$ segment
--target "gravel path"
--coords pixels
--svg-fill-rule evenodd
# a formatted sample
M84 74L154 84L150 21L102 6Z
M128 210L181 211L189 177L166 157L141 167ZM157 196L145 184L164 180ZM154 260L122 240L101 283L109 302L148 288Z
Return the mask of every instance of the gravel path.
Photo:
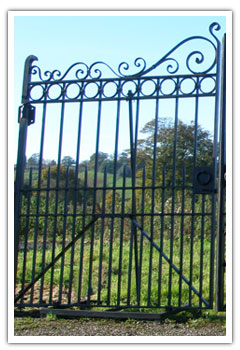
M46 318L25 318L15 317L15 336L225 336L225 322L214 321L208 322L205 320L193 320L193 319L183 323L178 323L175 321L166 320L161 323L158 321L139 321L133 320L121 321L101 319L60 319L50 320Z

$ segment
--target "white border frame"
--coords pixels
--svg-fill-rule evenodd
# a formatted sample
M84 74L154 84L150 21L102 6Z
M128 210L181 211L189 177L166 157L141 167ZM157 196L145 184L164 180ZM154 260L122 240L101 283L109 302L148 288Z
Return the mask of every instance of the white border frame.
M9 324L8 331L8 343L15 343L99 343L139 343L143 344L148 343L169 343L173 344L178 343L202 343L206 344L223 343L232 343L232 118L231 120L232 112L232 11L127 11L60 11L44 11L12 11L8 12L8 116L8 149L9 153L8 164L8 179L9 183L8 192L8 213L11 214L13 206L13 188L12 184L14 179L12 168L13 162L13 158L10 153L13 140L12 116L14 113L13 102L13 96L14 76L13 72L14 60L14 51L13 47L14 37L14 17L17 16L217 16L226 16L227 50L227 136L227 233L226 251L227 255L226 284L227 286L227 310L226 314L227 320L226 337L209 336L203 337L196 336L168 337L161 336L157 337L132 337L128 336L100 337L79 337L53 336L55 337L35 336L14 336L14 309L13 311L14 297L12 292L14 283L12 278L14 269L13 258L13 244L13 215L8 215L8 267L9 271L8 288L8 320Z

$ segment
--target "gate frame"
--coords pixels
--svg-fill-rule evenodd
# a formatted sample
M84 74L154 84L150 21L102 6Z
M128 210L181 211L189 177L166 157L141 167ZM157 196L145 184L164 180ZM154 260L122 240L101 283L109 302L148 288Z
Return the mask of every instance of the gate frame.
M221 77L220 114L220 126L219 149L218 181L218 196L217 229L216 236L217 240L216 261L216 291L215 302L216 300L215 308L216 312L222 311L226 311L226 306L224 303L224 279L226 262L225 259L225 224L224 226L225 209L226 207L224 198L226 194L226 33L222 40L222 48Z
M216 261L212 260L212 264L216 264L216 293L215 297L216 303L216 311L220 311L224 310L223 300L224 296L224 271L225 267L224 258L224 247L225 243L224 232L224 223L223 219L224 213L224 194L225 178L224 178L226 163L225 155L226 141L225 139L226 127L226 40L226 33L222 42L222 53L217 56L218 60L222 59L220 76L216 73L216 85L220 85L220 91L216 88L216 103L220 102L220 111L215 114L215 127L217 128L216 120L220 119L220 144L218 177L219 175L218 188L217 232L217 250ZM15 288L17 265L17 257L19 241L18 231L19 229L19 210L21 206L22 196L21 190L24 180L25 158L28 126L32 124L34 120L28 97L28 87L31 77L31 70L33 61L38 60L37 56L32 55L26 58L25 64L23 84L22 105L19 109L19 140L17 161L15 191L14 224L14 280L14 288ZM79 238L84 234L87 229L93 225L100 215L93 215L92 221L80 232L76 236L54 260L51 264L50 264L24 289L16 296L15 303L54 265L56 261L60 259L70 247L72 247ZM131 156L131 161L134 157L133 138L133 131L130 117L129 122L130 130ZM135 230L140 229L142 234L145 234L143 229L140 228L135 220L134 211L134 199L133 201L133 212L130 218ZM170 312L179 312L189 307L171 308ZM129 90L129 117L131 113L131 93ZM134 160L131 165L132 169L132 177L135 172L134 165ZM219 62L216 62L217 68L220 69ZM136 281L138 278L138 273L136 268ZM134 198L134 183L133 186L133 200ZM210 299L209 309L212 304ZM221 81L217 82L221 76ZM133 232L133 237L137 236ZM217 164L214 165L216 170ZM167 314L170 314L168 309ZM220 99L218 95L220 93ZM136 253L135 258L137 259Z
M18 150L17 157L16 176L14 192L14 288L15 290L17 267L17 258L19 242L19 213L21 205L22 200L22 196L21 189L24 183L24 174L26 159L26 152L27 136L28 126L31 124L28 105L28 85L31 79L31 71L32 63L36 60L38 60L37 56L31 55L27 57L25 62L24 71L22 91L22 106L19 107L18 115L19 129Z

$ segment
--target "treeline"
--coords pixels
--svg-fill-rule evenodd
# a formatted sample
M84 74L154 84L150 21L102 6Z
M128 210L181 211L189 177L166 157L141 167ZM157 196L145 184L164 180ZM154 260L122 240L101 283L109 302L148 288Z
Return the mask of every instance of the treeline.
M116 161L115 160L113 155L108 153L100 152L96 155L95 153L91 155L90 159L82 162L80 164L80 171L82 171L87 167L88 170L92 170L95 171L95 169L100 172L104 172L106 168L107 173L112 174L113 174L115 170L117 172L119 176L122 176L125 168L126 173L126 177L131 176L131 170L129 152L126 151L119 154Z
M79 171L84 171L86 167L89 171L97 169L96 170L103 173L106 167L107 173L113 174L115 168L119 175L122 175L125 166L126 176L130 176L131 171L129 153L127 152L123 152L118 155L117 163L114 159L114 155L102 152L100 152L96 155L95 153L91 155L89 160L82 161L78 167ZM39 167L40 153L33 153L31 157L27 159L26 164L26 169L38 169ZM76 168L76 161L70 156L66 156L61 160L61 164L65 167ZM57 165L57 162L54 160L48 160L42 159L41 165L43 169L49 167L53 167Z
M151 121L146 124L141 131L143 138L139 139L132 153L135 157L135 166L134 173L139 184L144 180L146 186L152 187L164 185L170 194L172 186L193 185L193 170L195 166L212 166L213 142L210 132L204 129L199 125L196 127L194 123L186 124L179 120L177 128L169 119L161 118L160 119ZM121 188L123 176L128 182L128 186L132 181L132 171L131 150L125 150L117 155L116 160L114 155L102 152L92 154L89 160L82 161L78 166L76 172L76 160L70 156L66 156L62 158L60 166L53 160L41 159L42 172L40 182L42 187L47 187L47 181L53 187L59 187L64 188L69 187L74 188L73 193L68 192L68 198L73 201L75 200L74 195L75 188L84 187L84 180L87 175L87 180L86 185L89 187L94 187L95 178L97 173L97 185L98 187L103 185L104 172L108 174L108 186L111 187L113 179L113 174L116 172L118 184ZM40 157L39 153L35 153L26 161L25 186L29 187L29 172L32 168L32 183L33 187L38 186ZM80 201L83 199L81 194Z
M33 154L26 162L26 190L23 197L23 211L26 215L26 222L29 214L39 213L43 215L38 218L38 223L41 227L40 232L45 226L45 213L59 216L57 223L57 234L61 234L65 218L69 215L66 230L70 232L72 223L71 213L80 215L76 219L81 228L82 222L81 215L89 215L98 208L105 213L110 213L132 212L132 175L130 149L118 154L117 159L112 155L102 152L93 155L87 160L80 163L76 173L76 161L70 156L65 156L62 160L60 166L53 160L42 160L42 169L40 183L38 170L40 159L39 154ZM195 127L194 123L188 124L178 121L177 131L172 122L167 119L160 119L148 122L141 131L144 137L138 140L133 152L136 157L136 166L135 170L137 190L135 199L136 211L150 214L164 212L170 214L174 207L175 212L180 213L183 209L183 186L192 185L193 166L212 166L213 143L211 134L200 126ZM196 212L201 212L203 205L206 212L211 212L211 199L207 196L203 203L200 196L195 199L194 205ZM184 211L191 213L192 209L192 192L190 188L184 187ZM50 233L54 228L54 220L52 216L47 226ZM165 229L171 226L171 215L165 218ZM191 229L191 216L185 218L185 226ZM30 218L28 229L34 230L34 217ZM210 232L210 222L207 216L205 228ZM202 225L201 216L196 219L195 225ZM117 175L116 184L112 183L115 170ZM174 193L174 205L173 201L173 189L177 186L181 186ZM97 174L97 188L94 188L95 174ZM144 220L150 225L150 216ZM106 178L107 188L102 187ZM41 191L37 190L40 184ZM178 227L181 221L177 220Z
M144 167L146 171L146 179L150 181L162 182L162 170L164 166L166 170L165 183L171 185L173 181L173 168L176 181L182 181L182 177L183 167L185 167L185 183L191 183L193 170L194 166L212 166L213 143L211 135L209 131L205 130L199 125L196 127L194 123L186 124L179 120L177 129L172 121L164 117L157 120L154 119L146 124L140 132L146 136L138 140L136 145L134 145L135 163L135 170L136 176L141 176L141 171ZM117 155L117 159L111 154L100 152L92 154L89 160L82 161L78 166L79 172L84 172L86 168L90 171L104 172L106 168L107 174L112 174L116 171L119 176L122 176L124 172L126 177L131 177L131 150L126 150ZM26 161L26 168L39 168L39 154L35 153ZM76 168L76 160L69 156L65 156L61 161L61 165L72 168ZM57 165L55 160L46 160L42 159L42 168L52 167Z

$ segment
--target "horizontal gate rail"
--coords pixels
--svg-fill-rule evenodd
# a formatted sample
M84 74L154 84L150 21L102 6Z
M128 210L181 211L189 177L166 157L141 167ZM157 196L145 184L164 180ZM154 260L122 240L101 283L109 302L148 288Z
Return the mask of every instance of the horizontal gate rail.
M44 104L47 102L48 104L65 103L88 102L102 102L107 101L111 102L116 101L126 101L127 97L123 96L124 97L108 98L109 97L103 98L98 98L78 99L64 99L43 101L39 100L30 100L31 103L38 104ZM161 96L162 95L154 96L133 96L132 99L133 101L148 100L159 100L164 99L162 100L169 99L176 99L176 95L172 94L165 95ZM214 93L205 93L203 94L190 94L178 95L178 99L187 98L200 97L204 98L209 97L213 97L217 95Z
M193 311L193 309L187 306L185 307L177 308L173 308L166 311L157 313L137 312L122 312L106 310L106 311L79 310L73 310L51 309L53 308L45 309L40 309L40 316L45 316L50 313L60 316L65 317L87 317L102 318L121 319L126 320L130 318L138 320L162 320L167 317L185 310Z
M136 213L134 216L142 217L149 216L159 217L164 216L211 216L212 214L211 212L207 213L195 212L194 214L190 212L188 213L189 212L181 213L178 212L174 213L143 213L145 214L140 213ZM50 214L52 213L47 214L43 214L39 213L40 214L20 214L19 217L56 217L61 216L68 217L68 216L72 217L73 215L74 214ZM98 217L99 218L131 218L133 214L123 214L119 213L111 214L105 213L107 214L95 214L94 216ZM73 216L77 216L92 217L92 213L81 214L83 213L77 213Z
M74 83L87 82L85 83L96 82L108 82L117 81L115 82L124 81L146 81L154 79L169 79L170 75L152 75L154 76L136 77L127 77L129 76L118 78L102 78L80 79L65 79L59 78L61 79L47 80L38 80L29 82L30 87L31 86L40 85L47 85L58 84L63 82L67 84ZM208 77L216 77L216 73L196 73L198 72L191 74L176 74L172 75L172 79L182 78L203 77L203 78ZM33 65L32 70L33 71L34 70L34 66Z

